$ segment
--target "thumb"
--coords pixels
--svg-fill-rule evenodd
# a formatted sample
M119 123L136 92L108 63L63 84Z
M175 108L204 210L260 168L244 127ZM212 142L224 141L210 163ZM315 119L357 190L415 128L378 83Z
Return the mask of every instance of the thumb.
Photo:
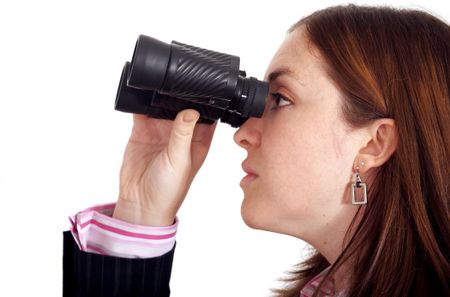
M178 113L174 121L174 122L169 139L168 146L168 153L170 160L174 163L185 161L190 156L190 152L191 142L196 122L199 118L200 114L196 110L188 109L189 110L184 110Z

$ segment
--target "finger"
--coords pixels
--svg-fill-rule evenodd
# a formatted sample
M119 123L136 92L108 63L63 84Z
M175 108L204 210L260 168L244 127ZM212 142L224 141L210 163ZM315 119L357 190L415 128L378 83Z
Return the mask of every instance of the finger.
M213 125L197 125L194 132L191 149L191 153L192 169L195 174L199 169L202 165L205 159L210 148L213 136L217 124L217 120Z
M194 130L196 123L199 118L200 114L196 111L192 109L187 109L189 110L184 110L178 113L174 121L172 129L170 133L169 141L168 146L168 151L169 157L172 162L177 162L189 159L190 153L191 141L193 136Z
M133 116L133 125L130 140L141 143L146 144L165 143L167 144L172 126L174 122L170 120L154 118L145 115L135 114Z
M192 142L195 143L201 143L201 144L209 146L211 142L217 125L217 120L215 123L211 124L199 124L195 126Z
M146 115L140 114L133 114L133 119L134 123L141 122L145 122L145 121L148 117Z

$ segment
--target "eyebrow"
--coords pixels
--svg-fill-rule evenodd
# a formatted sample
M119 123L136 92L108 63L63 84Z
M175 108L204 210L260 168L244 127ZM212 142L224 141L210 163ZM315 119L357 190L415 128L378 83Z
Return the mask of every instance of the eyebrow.
M302 84L295 73L291 70L288 68L281 68L271 72L268 76L268 81L269 83L272 82L282 75L286 75L290 76Z

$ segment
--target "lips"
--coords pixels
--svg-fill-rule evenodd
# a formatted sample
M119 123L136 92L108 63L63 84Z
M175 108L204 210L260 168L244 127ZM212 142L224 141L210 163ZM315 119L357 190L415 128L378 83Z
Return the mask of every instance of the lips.
M247 186L258 177L258 176L250 166L247 160L244 160L243 164L242 162L242 167L245 173L247 173L247 175L241 180L240 185L243 188Z
M257 176L257 175L253 169L252 169L248 163L248 160L244 160L242 163L242 168L244 172L250 175L253 175Z

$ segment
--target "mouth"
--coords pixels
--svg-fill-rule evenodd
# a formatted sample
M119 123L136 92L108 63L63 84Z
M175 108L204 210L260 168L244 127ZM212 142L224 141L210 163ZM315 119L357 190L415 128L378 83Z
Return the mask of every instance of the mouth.
M242 187L244 187L248 185L258 177L258 176L249 165L247 160L243 160L245 161L242 164L242 168L245 173L247 173L247 175L241 180L240 185Z

